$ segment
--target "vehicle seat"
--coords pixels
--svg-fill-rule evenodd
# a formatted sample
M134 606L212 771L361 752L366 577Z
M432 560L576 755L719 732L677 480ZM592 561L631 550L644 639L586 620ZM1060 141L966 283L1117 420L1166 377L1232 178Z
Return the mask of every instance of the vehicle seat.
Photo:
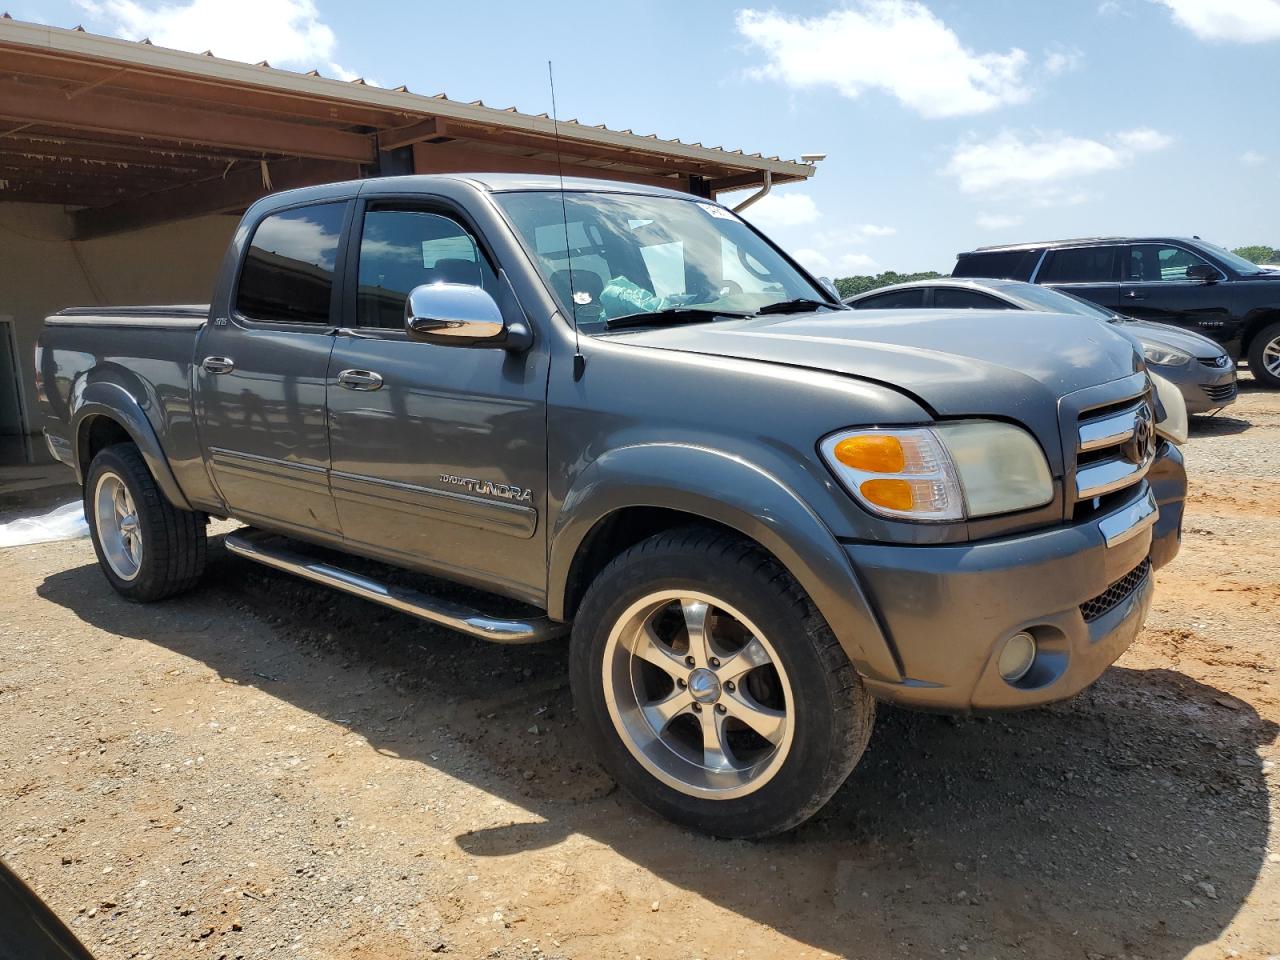
M477 286L483 286L482 277L479 264L475 261L458 258L443 258L436 261L433 267L429 269L425 283L437 283L441 282Z
M593 271L561 269L550 274L549 279L554 291L564 304L580 308L584 306L599 306L600 298L604 285L602 278ZM584 293L590 296L590 302L585 305L575 303L572 296Z

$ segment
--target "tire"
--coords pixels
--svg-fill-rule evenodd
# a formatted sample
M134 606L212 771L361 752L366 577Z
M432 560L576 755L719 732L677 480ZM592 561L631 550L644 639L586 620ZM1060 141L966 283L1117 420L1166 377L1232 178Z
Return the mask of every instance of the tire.
M1251 341L1248 353L1248 363L1254 377L1260 384L1274 389L1280 387L1280 321L1269 325L1258 332Z
M760 838L790 830L817 812L846 779L865 750L873 725L874 703L823 617L789 573L764 550L733 535L703 528L688 528L657 534L622 553L599 574L588 589L573 624L570 671L575 708L604 767L624 789L662 816L700 831L726 838ZM695 635L710 638L706 646L689 642Z
M113 588L131 602L153 602L192 589L203 573L207 557L206 515L175 508L158 487L137 447L129 442L103 448L91 462L84 489L85 514L100 567Z

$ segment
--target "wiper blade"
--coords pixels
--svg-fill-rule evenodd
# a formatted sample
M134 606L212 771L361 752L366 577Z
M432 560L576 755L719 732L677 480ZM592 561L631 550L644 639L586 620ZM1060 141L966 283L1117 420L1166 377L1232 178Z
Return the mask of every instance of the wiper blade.
M804 312L813 312L824 307L832 309L836 309L835 305L825 301L808 298L798 298L772 303L760 308L754 315L758 316L781 313Z
M634 313L609 319L605 323L606 329L617 329L642 326L661 325L710 321L721 318L731 318L740 319L751 315L746 313L705 308L685 307L671 307L659 311Z

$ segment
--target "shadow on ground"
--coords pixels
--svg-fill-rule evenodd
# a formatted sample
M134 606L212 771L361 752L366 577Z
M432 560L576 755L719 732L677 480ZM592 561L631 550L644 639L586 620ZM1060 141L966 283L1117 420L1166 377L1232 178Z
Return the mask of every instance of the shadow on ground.
M85 566L48 577L38 593L100 628L146 641L202 661L226 678L262 688L316 715L345 723L382 751L465 779L530 811L529 822L457 837L457 844L476 857L507 856L558 843L572 833L587 835L666 881L800 941L837 953L917 955L967 945L969 956L1177 958L1220 935L1250 893L1261 868L1268 829L1268 796L1256 749L1277 733L1249 707L1174 671L1113 669L1094 688L1067 704L1014 716L958 720L882 709L869 753L844 788L816 819L787 837L763 843L724 842L690 834L648 814L612 785L581 748L565 682L565 644L500 649L231 557L215 545L206 587L156 608L133 606L112 595L95 566ZM249 631L250 640L230 641L212 625L251 614L272 624L271 632ZM445 727L466 750L434 758L424 731ZM374 689L311 682L342 670L378 678ZM548 732L537 739L526 734L534 721Z

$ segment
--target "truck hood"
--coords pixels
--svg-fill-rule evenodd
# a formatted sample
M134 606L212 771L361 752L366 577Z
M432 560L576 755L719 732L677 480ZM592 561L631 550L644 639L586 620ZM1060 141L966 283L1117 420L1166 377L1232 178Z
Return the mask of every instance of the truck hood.
M1059 398L1078 390L1128 376L1142 368L1133 342L1102 322L1080 316L1042 314L1031 324L1022 312L970 310L903 310L895 309L780 315L657 328L608 336L612 340L659 348L824 370L872 381L907 392L936 415L944 417L989 416L1018 419L1055 447L1060 442L1057 415Z

